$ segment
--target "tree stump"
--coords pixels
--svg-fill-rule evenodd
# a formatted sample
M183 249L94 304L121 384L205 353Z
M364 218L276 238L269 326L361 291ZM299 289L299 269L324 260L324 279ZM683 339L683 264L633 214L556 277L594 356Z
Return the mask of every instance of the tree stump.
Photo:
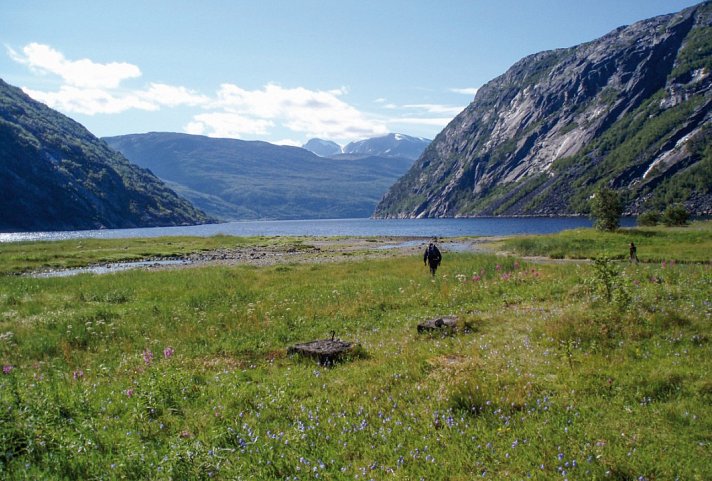
M446 316L428 320L421 323L417 327L418 333L435 332L443 331L456 332L458 328L457 324L459 319L455 316Z
M330 339L317 340L305 343L297 344L288 348L288 354L299 354L316 359L322 365L328 365L332 364L342 356L347 353L352 351L353 347L352 343L346 342L333 337Z

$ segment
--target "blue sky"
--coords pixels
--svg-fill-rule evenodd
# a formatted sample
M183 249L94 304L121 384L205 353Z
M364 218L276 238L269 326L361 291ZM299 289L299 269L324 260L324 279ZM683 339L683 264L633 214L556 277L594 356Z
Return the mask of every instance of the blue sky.
M602 36L617 27L657 15L675 12L699 2L680 0L389 0L195 1L1 0L0 77L86 126L95 135L106 136L153 131L171 131L300 145L313 136L344 143L393 132L432 138L473 99L476 89L505 71L520 58L539 51L575 45Z

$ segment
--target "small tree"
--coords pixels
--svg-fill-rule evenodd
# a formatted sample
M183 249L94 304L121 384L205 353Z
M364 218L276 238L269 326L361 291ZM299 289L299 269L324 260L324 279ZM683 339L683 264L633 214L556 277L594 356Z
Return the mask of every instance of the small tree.
M594 221L595 228L599 230L612 231L616 230L620 224L620 218L623 212L623 209L619 194L615 191L606 187L601 187L595 193L590 203L591 211L591 215Z
M667 226L681 226L686 225L689 217L689 213L687 211L682 205L678 204L674 204L669 206L662 212L662 222Z

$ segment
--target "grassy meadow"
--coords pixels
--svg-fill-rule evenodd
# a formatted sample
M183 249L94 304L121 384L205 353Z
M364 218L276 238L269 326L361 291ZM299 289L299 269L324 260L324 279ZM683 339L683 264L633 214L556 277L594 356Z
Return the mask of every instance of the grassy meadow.
M41 279L11 274L48 266L69 266L267 242L294 242L288 239L188 238L17 244L0 245L0 479L56 479L389 480L553 479L584 480L712 480L712 269L708 248L692 255L677 242L659 242L649 251L643 239L659 240L703 231L700 243L709 245L712 227L705 223L680 230L658 229L634 230L641 264L616 261L611 254L592 263L550 263L503 255L449 253L433 279L419 256L306 264L213 266ZM352 356L330 367L285 354L290 345L331 335L360 344ZM457 314L466 330L454 335L417 334L416 323L432 317ZM551 236L558 257L580 257L570 237L587 239L594 258L601 234L584 230ZM601 242L627 255L626 231Z

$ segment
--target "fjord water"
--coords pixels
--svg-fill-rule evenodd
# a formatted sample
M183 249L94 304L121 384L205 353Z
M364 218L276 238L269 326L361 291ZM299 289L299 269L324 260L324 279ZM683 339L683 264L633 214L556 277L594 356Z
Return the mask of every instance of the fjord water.
M221 234L239 236L370 236L437 237L478 236L493 236L552 233L569 229L592 226L591 220L585 217L535 217L527 218L457 218L435 219L344 219L310 220L246 221L191 226L73 231L4 233L0 233L0 242L57 240L87 238L146 238L168 236L193 236L206 237ZM635 224L635 218L621 218L622 226L631 226Z

